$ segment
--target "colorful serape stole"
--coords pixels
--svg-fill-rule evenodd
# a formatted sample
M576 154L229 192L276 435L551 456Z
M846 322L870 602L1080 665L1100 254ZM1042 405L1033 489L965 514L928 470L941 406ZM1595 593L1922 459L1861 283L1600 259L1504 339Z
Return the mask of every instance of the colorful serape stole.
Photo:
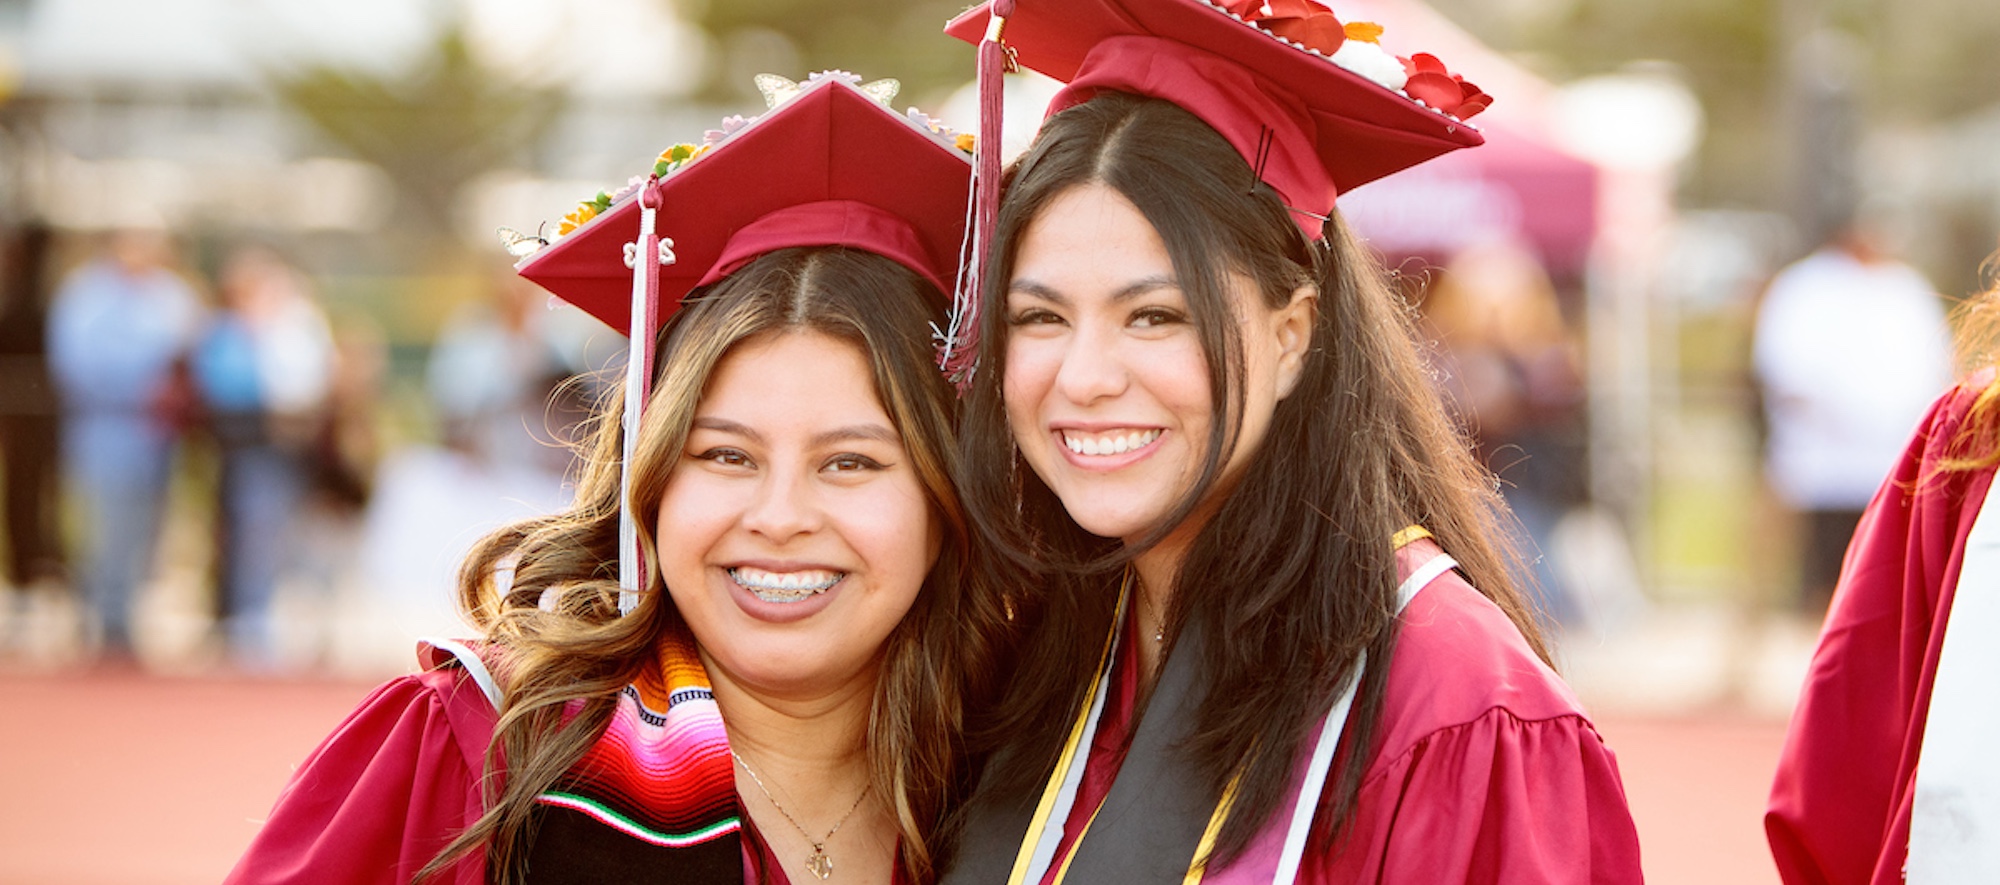
M740 809L726 731L691 636L678 629L662 640L659 659L623 690L612 719L602 736L556 787L538 797L544 816L529 861L531 882L713 882L739 885L744 881Z

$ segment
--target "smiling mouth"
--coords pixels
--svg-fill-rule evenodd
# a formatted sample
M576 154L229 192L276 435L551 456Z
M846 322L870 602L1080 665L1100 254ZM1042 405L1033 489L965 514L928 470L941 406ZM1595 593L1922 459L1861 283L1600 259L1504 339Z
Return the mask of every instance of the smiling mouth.
M1164 431L1157 429L1131 430L1097 434L1066 430L1061 432L1062 441L1072 453L1087 456L1102 456L1122 454L1144 448L1160 438Z
M770 603L796 603L828 590L845 578L847 573L829 570L808 570L792 572L774 572L748 567L728 568L729 577L761 600Z

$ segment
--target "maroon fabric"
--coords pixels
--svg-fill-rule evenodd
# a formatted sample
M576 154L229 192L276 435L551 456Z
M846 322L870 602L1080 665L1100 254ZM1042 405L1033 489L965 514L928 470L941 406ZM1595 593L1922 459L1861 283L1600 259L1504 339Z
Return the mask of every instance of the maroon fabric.
M1200 0L1019 0L1002 37L1021 65L1067 83L1125 90L1174 101L1217 129L1255 169L1264 127L1271 126L1278 142L1271 154L1301 152L1276 164L1265 161L1265 178L1297 208L1326 215L1334 203L1326 186L1339 193L1445 153L1484 142L1478 130L1335 65L1325 57L1293 46ZM946 32L976 45L986 33L990 4L981 4L948 23ZM1241 71L1216 82L1211 76L1217 65ZM1079 96L1059 96L1050 111L1069 106ZM1143 43L1117 46L1125 36L1150 38ZM1319 172L1306 171L1308 155L1319 165ZM1424 47L1402 47L1407 54Z
M1274 187L1287 204L1325 216L1330 213L1339 191L1316 150L1317 133L1305 103L1287 90L1267 81L1243 65L1179 43L1150 36L1129 35L1106 39L1090 49L1072 82L1051 101L1050 113L1081 103L1103 89L1170 99L1214 128ZM1316 219L1300 219L1315 234L1321 223Z
M673 241L674 264L660 268L657 323L665 323L688 292L709 279L727 251L736 260L754 257L730 242L754 223L788 207L827 201L862 203L905 222L887 243L870 239L881 227L854 228L855 237L838 243L888 254L933 280L948 282L956 276L971 176L971 157L845 83L821 81L717 144L709 152L662 178L654 188L659 201L657 234ZM633 274L624 262L624 247L638 238L640 201L628 196L563 239L525 259L517 269L524 276L625 334L629 327ZM822 243L786 242L767 225L754 234L769 248Z
M1534 655L1506 615L1450 571L1420 592L1405 611L1375 745L1347 841L1337 849L1316 840L1308 846L1299 881L1306 883L1640 883L1639 842L1614 758L1562 681ZM1058 858L1064 855L1117 774L1136 690L1133 655L1122 654Z
M226 880L226 885L264 885L323 882L405 884L457 834L475 822L482 811L478 775L496 718L490 702L463 672L455 668L402 677L378 688L307 758L281 793L269 817ZM437 882L476 885L484 882L484 859L476 855L457 865Z
M1963 561L1965 541L1994 478L1994 470L1940 473L1940 465L1976 398L1992 378L1990 370L1945 394L1935 404L1863 516L1852 541L1801 697L1791 720L1764 823L1779 872L1786 883L1900 883L1907 850L1916 769L1947 617Z
M796 205L774 211L741 228L729 239L714 265L696 286L706 286L726 278L760 255L786 248L837 245L859 248L894 259L930 281L941 294L952 290L952 277L939 275L950 268L935 265L921 236L901 217L859 201L835 200Z

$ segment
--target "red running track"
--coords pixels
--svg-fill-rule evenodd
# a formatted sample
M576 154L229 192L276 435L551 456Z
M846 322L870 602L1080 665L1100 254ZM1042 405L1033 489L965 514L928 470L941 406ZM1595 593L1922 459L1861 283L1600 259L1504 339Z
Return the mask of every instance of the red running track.
M49 674L0 672L0 791L0 885L213 885L227 873L291 770L371 686L349 682L164 678L131 673ZM1761 836L1761 808L1782 739L1783 723L1722 713L1693 719L1600 721L1600 729L1618 754L1641 837L1648 881L1660 885L1766 885L1778 881Z

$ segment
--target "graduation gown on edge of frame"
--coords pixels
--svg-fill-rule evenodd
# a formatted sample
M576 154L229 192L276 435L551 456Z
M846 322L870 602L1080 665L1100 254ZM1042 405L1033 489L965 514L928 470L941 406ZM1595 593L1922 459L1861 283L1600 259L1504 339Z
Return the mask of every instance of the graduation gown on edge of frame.
M1901 883L1907 853L1917 767L1948 616L1964 559L1966 539L1993 482L1994 470L1938 472L1974 401L1992 379L1991 369L1947 392L1933 405L1858 525L1799 702L1791 720L1764 823L1780 875L1786 883Z

